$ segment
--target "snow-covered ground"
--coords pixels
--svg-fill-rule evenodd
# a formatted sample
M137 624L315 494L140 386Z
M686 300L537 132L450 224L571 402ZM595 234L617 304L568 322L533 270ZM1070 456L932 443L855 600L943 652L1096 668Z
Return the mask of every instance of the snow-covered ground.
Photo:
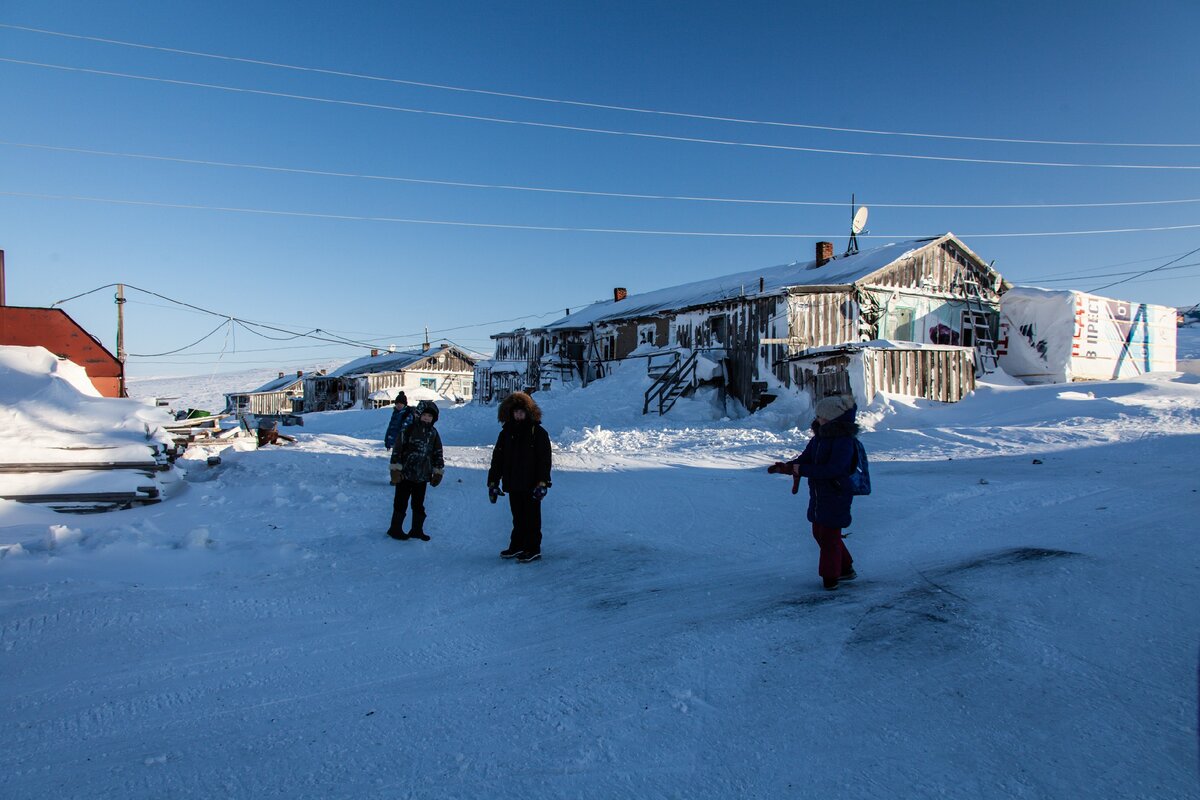
M800 401L781 402L752 417L730 418L711 393L683 402L664 418L641 417L640 376L629 371L583 390L539 395L555 447L555 483L545 503L544 560L524 565L497 558L508 537L508 508L487 503L483 472L497 429L493 408L447 408L438 423L447 448L447 479L428 493L430 543L386 538L391 495L382 440L388 410L310 414L295 446L225 453L215 469L194 453L184 490L162 505L97 516L71 516L0 502L0 658L0 797L144 797L312 798L790 797L1182 798L1197 796L1197 663L1200 626L1200 480L1200 381L1188 375L1045 387L987 386L953 407L893 398L863 412L875 494L856 500L849 539L860 578L835 592L821 591L803 497L764 466L803 447L810 414Z

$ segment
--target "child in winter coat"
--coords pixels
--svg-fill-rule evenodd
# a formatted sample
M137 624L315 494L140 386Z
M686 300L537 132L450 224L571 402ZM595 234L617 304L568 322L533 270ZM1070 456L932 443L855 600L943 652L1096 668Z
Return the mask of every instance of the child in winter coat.
M801 477L808 477L810 498L806 517L812 524L813 535L820 547L819 574L827 591L837 589L841 581L853 580L856 576L851 555L844 543L841 530L851 523L851 505L853 496L848 479L855 468L857 426L855 419L857 408L851 396L830 396L819 401L816 406L816 418L812 427L814 435L800 456L788 462L777 462L767 469L771 473L792 475L794 479L793 494L797 489Z
M400 432L412 422L414 417L413 409L407 405L407 396L402 390L397 396L394 402L394 406L384 438L385 448L392 449Z
M426 515L424 501L428 483L437 486L441 481L444 470L443 449L439 434L434 426L438 416L438 409L435 403L425 400L418 404L414 421L400 430L393 448L390 463L391 481L395 486L393 512L388 535L399 540L415 538L427 541L431 538L423 530ZM407 533L403 532L403 524L410 501L412 509L412 529Z
M540 558L542 537L541 524L541 502L551 485L551 448L549 436L541 425L542 411L527 393L513 392L501 402L497 417L503 426L495 445L487 478L490 500L494 502L507 491L513 522L509 547L500 553L503 559L516 557L522 564Z

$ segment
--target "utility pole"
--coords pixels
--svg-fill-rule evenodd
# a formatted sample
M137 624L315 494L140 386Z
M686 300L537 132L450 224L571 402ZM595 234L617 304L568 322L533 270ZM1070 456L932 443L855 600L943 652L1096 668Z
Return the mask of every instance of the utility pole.
M121 397L127 397L125 382L125 369L126 355L124 343L124 335L123 306L126 302L123 283L118 283L115 299L117 307L117 356L120 366L119 388Z

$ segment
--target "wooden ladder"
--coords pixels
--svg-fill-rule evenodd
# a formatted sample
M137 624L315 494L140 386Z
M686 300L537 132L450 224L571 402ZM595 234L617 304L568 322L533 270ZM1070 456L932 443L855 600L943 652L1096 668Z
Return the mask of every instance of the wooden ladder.
M988 318L988 314L979 281L969 274L960 271L955 282L961 288L966 301L967 309L971 314L970 326L972 334L973 344L976 354L976 375L980 376L993 372L998 368L998 358L996 344Z

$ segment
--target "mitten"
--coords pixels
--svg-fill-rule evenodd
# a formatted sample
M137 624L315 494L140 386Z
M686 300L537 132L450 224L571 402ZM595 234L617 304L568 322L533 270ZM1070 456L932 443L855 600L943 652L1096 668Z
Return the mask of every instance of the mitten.
M784 462L775 462L767 468L768 474L783 474L790 471L787 464Z
M534 499L540 501L546 496L549 487L543 483L539 483L533 490L532 495Z
M443 470L439 469L435 469L432 473L430 480L430 484L435 487L441 483L443 476Z
M504 494L501 490L498 484L493 483L488 485L489 499L491 503L495 504L498 498Z

